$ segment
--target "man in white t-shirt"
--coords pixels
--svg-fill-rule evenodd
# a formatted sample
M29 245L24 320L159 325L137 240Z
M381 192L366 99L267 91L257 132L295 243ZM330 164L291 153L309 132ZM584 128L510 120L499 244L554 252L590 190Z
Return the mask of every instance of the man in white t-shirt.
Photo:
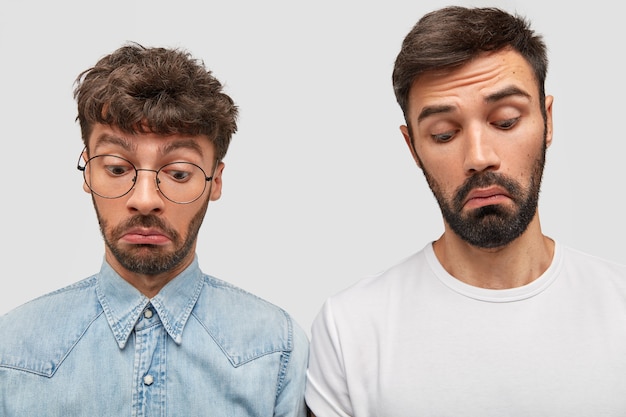
M542 233L537 208L546 150L552 141L552 97L544 93L547 66L546 46L524 18L493 8L446 7L428 14L417 23L404 40L393 71L394 91L407 123L400 129L441 208L445 232L434 242L376 277L365 279L328 299L313 325L306 395L307 404L315 416L393 417L542 416L592 417L626 416L626 266L599 259L559 244Z

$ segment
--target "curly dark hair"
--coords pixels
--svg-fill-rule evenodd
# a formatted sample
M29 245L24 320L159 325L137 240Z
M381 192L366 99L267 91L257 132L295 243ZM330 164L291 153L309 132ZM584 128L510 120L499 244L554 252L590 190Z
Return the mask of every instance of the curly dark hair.
M216 158L220 160L224 158L233 135L237 129L238 108L227 94L223 93L223 86L205 66L203 62L192 57L190 53L182 49L148 48L136 43L130 43L103 57L93 67L82 72L76 79L74 94L78 108L78 117L83 141L86 147L94 125L98 123L114 126L127 133L140 133L206 135L215 146Z
M541 108L545 108L545 82L548 64L546 47L541 36L531 30L529 21L518 15L513 15L497 8L469 8L457 6L450 6L428 13L422 17L405 37L393 69L392 80L396 98L406 118L409 92L414 81L424 72L459 67L482 53L496 51L511 48L521 54L532 67L538 86Z

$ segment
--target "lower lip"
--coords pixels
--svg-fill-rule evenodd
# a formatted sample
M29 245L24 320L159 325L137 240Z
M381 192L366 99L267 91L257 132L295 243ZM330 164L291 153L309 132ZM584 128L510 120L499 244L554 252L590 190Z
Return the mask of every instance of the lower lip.
M166 236L158 234L151 235L133 234L125 234L121 240L127 243L134 244L142 244L163 245L169 243L170 240Z
M495 195L486 197L480 197L472 198L466 202L465 207L468 208L478 208L490 205L501 204L505 203L511 199L503 195L499 194Z

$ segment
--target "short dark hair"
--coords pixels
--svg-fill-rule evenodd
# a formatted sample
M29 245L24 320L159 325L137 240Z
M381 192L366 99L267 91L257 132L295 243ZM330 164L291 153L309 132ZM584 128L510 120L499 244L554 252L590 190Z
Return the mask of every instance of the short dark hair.
M82 72L76 79L74 94L78 108L77 119L80 123L82 139L86 147L94 125L98 123L114 126L127 133L144 133L148 132L165 135L175 134L198 135L207 135L215 147L216 158L220 160L225 156L232 136L237 130L238 109L231 98L223 92L222 85L205 66L203 62L193 58L189 52L175 48L170 49L157 47L148 48L136 43L130 43L103 57L93 67Z
M537 81L542 110L545 102L545 82L548 64L547 49L541 36L531 30L529 21L518 15L513 15L497 8L469 8L457 6L450 6L429 13L423 16L405 37L393 69L392 80L396 99L406 118L409 92L415 80L422 74L429 71L459 67L484 52L499 51L508 47L520 53L531 66Z

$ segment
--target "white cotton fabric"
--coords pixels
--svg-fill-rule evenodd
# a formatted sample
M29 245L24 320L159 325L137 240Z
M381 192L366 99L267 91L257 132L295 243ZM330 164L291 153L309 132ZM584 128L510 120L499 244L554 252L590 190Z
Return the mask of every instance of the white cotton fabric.
M499 290L482 289L465 284L448 274L437 260L431 244L378 276L364 279L327 300L313 324L306 394L307 403L317 417L343 416L364 417L487 417L544 416L591 417L626 416L626 267L573 250L557 243L552 264L544 274L530 284L518 288Z

